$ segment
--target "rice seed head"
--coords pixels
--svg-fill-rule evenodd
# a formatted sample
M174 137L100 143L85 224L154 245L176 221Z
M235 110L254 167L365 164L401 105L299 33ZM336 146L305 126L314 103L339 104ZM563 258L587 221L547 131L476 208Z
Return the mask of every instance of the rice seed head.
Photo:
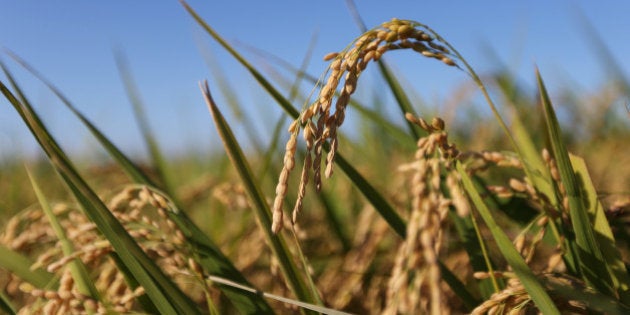
M337 57L339 53L337 52L333 52L326 54L323 58L324 61L329 61Z
M444 130L445 125L444 121L440 118L439 117L435 117L432 119L431 126L432 128L437 131L441 131Z
M305 158L304 166L301 177L299 191L297 200L292 213L292 222L294 225L297 221L297 216L301 210L304 197L305 197L307 185L309 180L309 172L312 161L311 155L307 154Z
M389 280L385 313L441 314L448 313L450 306L446 302L446 294L441 287L442 277L438 263L445 232L444 226L452 207L456 208L458 214L467 215L471 209L457 173L453 167L453 161L457 156L457 151L454 145L448 143L448 136L444 129L444 121L438 118L431 119L431 125L421 118L406 113L406 119L429 132L428 136L419 139L414 161L401 167L401 171L410 172L411 213L408 221L406 238L399 248L392 274ZM449 195L443 190L448 187ZM445 170L447 176L443 176Z
M314 185L318 191L322 188L321 169L323 143L330 142L330 150L325 160L325 176L329 177L333 175L335 158L338 147L337 130L345 121L345 111L351 96L356 90L359 77L370 62L377 61L388 51L400 49L409 49L427 57L439 60L448 66L457 66L456 62L457 56L452 54L445 42L425 25L413 21L394 18L366 32L357 38L344 50L326 54L323 59L330 62L328 69L330 73L322 82L315 101L302 112L299 121L302 126L309 125L316 126L303 130L307 146L307 154L312 155L312 165L303 167L300 185L306 187L308 177L305 173L312 167ZM283 169L277 186L273 209L274 217L274 232L280 231L282 222L282 206L289 173L295 166L294 159L296 136L300 129L296 121L289 128L291 136L287 143ZM443 121L434 119L429 126L424 120L417 120L424 129L431 132L444 130ZM303 197L298 197L298 203L294 209L294 214L300 211ZM453 147L448 151L450 156L455 156L459 153ZM336 97L334 112L331 105ZM302 195L304 191L301 187L298 195ZM336 90L340 90L339 95L335 97Z
M21 243L24 247L15 249L29 255L37 255L36 260L39 267L54 273L59 280L59 285L55 290L45 289L35 289L28 285L23 285L20 279L15 286L17 290L9 294L21 293L27 296L24 304L19 313L26 314L48 312L63 314L106 313L132 313L138 310L137 299L142 293L129 297L131 292L122 273L108 255L113 249L107 240L94 228L94 224L76 207L67 205L63 207L54 206L59 222L66 230L66 234L75 251L67 255L61 250L61 243L56 238L49 221L40 208L33 208L12 218L11 221L18 221L16 235L22 237ZM110 210L145 252L155 258L159 266L179 284L191 282L190 277L182 279L190 267L186 266L184 257L191 257L192 253L187 244L177 240L184 237L177 225L172 222L166 212L176 213L178 211L168 197L151 188L131 184L109 200ZM100 297L108 304L107 308L100 302L79 293L77 286L70 272L70 263L77 260L82 261L90 271L90 279L101 294ZM6 235L0 242L4 247L11 243L14 237ZM208 303L205 299L194 299L200 303ZM23 233L29 231L41 231L42 233ZM42 303L27 303L34 299ZM49 235L45 239L41 235Z

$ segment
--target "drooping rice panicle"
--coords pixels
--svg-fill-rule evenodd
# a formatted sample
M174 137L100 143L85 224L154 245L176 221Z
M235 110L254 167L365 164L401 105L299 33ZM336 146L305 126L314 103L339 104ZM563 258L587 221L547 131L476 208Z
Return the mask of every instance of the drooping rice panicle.
M330 71L314 102L303 111L299 119L292 123L290 129L291 137L287 143L283 166L278 183L273 207L274 221L273 232L278 232L281 227L283 202L287 188L288 176L295 164L294 157L296 147L297 133L303 124L307 151L302 173L297 201L293 210L293 223L301 209L307 183L309 179L309 167L313 172L313 182L317 191L322 189L322 159L325 164L324 174L327 178L333 175L335 155L339 147L338 130L345 120L345 112L351 96L356 90L358 78L370 62L377 61L388 51L403 49L410 49L426 57L437 59L450 66L457 66L450 51L430 34L422 24L407 20L393 19L365 33L358 38L345 50L327 54L323 59L330 62L328 69ZM329 150L324 160L323 151L325 144L329 144Z

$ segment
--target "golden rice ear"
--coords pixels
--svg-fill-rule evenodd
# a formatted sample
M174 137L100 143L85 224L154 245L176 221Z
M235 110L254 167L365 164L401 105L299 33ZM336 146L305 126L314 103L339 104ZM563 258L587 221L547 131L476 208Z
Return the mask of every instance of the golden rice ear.
M326 165L324 173L326 178L331 177L334 171L335 156L338 148L337 131L345 120L345 111L351 96L356 90L359 76L371 61L378 61L384 53L391 50L404 49L410 49L419 53L423 56L437 59L450 66L458 66L452 59L456 58L446 47L437 43L435 38L428 34L428 30L421 24L406 20L393 19L361 35L346 49L340 52L332 52L325 55L323 59L330 62L328 69L330 73L325 82L320 88L316 100L301 113L299 121L312 127L304 130L304 136L307 141L307 158L303 167L297 201L293 211L293 221L302 208L302 203L309 178L308 171L312 167L314 173L313 181L317 191L322 188L321 174L322 152L324 142L330 142L330 149L325 160ZM281 209L286 192L287 178L294 165L294 161L287 145L287 152L285 156L285 164L281 173L274 202L274 231L279 231L282 220ZM441 130L440 122L433 122L432 126L421 120L424 130ZM297 121L290 126L291 137L288 142L295 142L295 134L300 129L295 125ZM291 151L295 151L294 143L290 143ZM333 101L335 105L333 112L332 108ZM338 89L340 94L335 96Z
M22 308L21 313L37 313L41 311L52 313L83 313L85 309L98 313L111 312L120 313L130 313L134 311L137 299L146 294L141 286L134 289L127 282L124 273L111 258L110 254L114 251L110 242L99 233L96 227L83 212L71 203L54 203L51 210L72 246L73 251L69 254L64 253L64 242L52 237L55 233L52 221L45 215L42 208L35 207L11 217L0 240L1 246L10 246L13 250L37 255L31 268L43 269L58 278L59 284L56 288L38 287L17 277L11 280L10 286L15 288L10 294L14 295L19 294L40 300L38 303L28 303ZM166 195L146 186L128 185L107 200L108 208L115 217L146 252L150 252L157 263L171 278L180 283L195 283L199 289L206 284L200 278L190 277L191 272L200 272L190 268L199 266L185 263L193 257L185 237L182 232L168 214L179 212ZM91 270L89 280L100 293L100 301L80 291L81 283L73 272L77 261ZM102 301L107 301L109 305L105 306Z
M283 209L284 198L287 192L289 174L294 167L295 163L294 159L297 143L297 136L299 131L296 131L292 133L290 138L285 147L284 163L276 189L276 195L272 210L273 215L272 222L272 232L277 233L282 229L283 221Z
M411 211L407 227L407 236L398 249L392 274L388 284L385 313L426 313L437 314L448 313L451 307L448 303L444 290L439 289L443 279L438 260L441 254L445 232L444 227L449 217L449 213L453 208L459 215L464 216L470 212L470 206L454 167L457 149L454 145L449 143L444 121L437 117L432 119L430 125L422 118L406 114L407 120L425 129L430 134L417 142L417 149L414 160L398 169L408 174L411 199ZM419 297L415 292L428 292Z

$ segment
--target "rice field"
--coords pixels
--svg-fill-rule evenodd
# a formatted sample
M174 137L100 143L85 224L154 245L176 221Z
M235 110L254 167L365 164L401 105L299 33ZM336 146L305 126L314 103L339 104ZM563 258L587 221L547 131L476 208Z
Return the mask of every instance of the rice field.
M270 79L220 36L196 11L181 0L191 19L247 69L287 115L271 127L275 141L257 150L244 147L232 130L249 126L225 120L224 111L235 104L218 104L213 96L218 88L200 81L199 104L208 108L208 120L222 140L225 154L169 158L160 151L158 141L148 128L142 137L150 149L150 159L139 163L120 150L52 84L17 56L11 57L29 73L42 80L99 142L112 163L80 163L63 151L6 65L0 64L7 80L0 81L4 102L13 106L49 158L41 161L5 161L0 167L2 225L0 237L0 307L7 314L275 314L626 314L630 312L629 237L630 185L629 112L613 105L627 98L630 83L617 76L595 95L566 94L561 109L553 103L540 70L534 72L537 84L534 91L524 89L506 72L478 74L461 53L429 25L396 18L366 30L345 47L322 57L330 64L320 78L296 71L296 80L311 80L315 91L304 108L297 107ZM423 62L439 62L445 71L460 71L481 96L489 114L466 121L420 114L393 70L380 60L391 51L414 55ZM395 97L404 124L395 123L370 104L360 104L352 97L366 68L376 68ZM343 135L346 128L359 128L361 136L354 139ZM140 109L135 116L141 126L148 119ZM346 116L357 116L358 124L346 124ZM572 113L559 118L558 109Z

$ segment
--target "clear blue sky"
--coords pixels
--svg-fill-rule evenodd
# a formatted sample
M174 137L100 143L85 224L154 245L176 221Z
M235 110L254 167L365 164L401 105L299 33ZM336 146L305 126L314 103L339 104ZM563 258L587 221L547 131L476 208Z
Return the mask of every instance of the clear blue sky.
M200 152L219 150L216 134L197 85L199 81L208 78L217 95L218 89L203 56L203 50L209 50L229 76L230 83L238 87L240 103L260 117L260 130L263 134L279 115L271 101L244 70L198 27L177 1L0 1L0 46L14 51L60 88L70 100L117 144L132 154L142 154L144 150L113 58L115 49L125 54L149 114L151 127L157 134L163 147L171 153L180 153L191 149ZM532 82L534 65L538 66L550 86L574 83L594 91L606 83L605 73L584 33L578 14L583 14L596 29L628 74L630 50L630 2L624 1L417 1L357 1L359 11L369 28L394 17L416 20L430 26L453 44L480 73L491 70L498 65L487 52L489 46L526 82ZM210 1L190 0L189 4L213 27L263 70L270 66L260 57L246 50L247 44L278 56L297 66L301 63L313 35L318 34L309 73L319 76L327 65L320 58L328 52L341 49L359 34L344 1L321 0L317 1ZM0 57L18 78L47 124L66 148L79 153L89 153L98 147L86 131L44 86L40 84L2 52ZM411 53L393 53L386 58L425 99L439 106L450 90L469 79L462 73L421 58L409 59ZM40 154L36 144L10 105L3 98L0 102L0 158L11 152L30 155ZM374 89L375 83L366 75L365 89ZM379 92L362 92L369 96Z

